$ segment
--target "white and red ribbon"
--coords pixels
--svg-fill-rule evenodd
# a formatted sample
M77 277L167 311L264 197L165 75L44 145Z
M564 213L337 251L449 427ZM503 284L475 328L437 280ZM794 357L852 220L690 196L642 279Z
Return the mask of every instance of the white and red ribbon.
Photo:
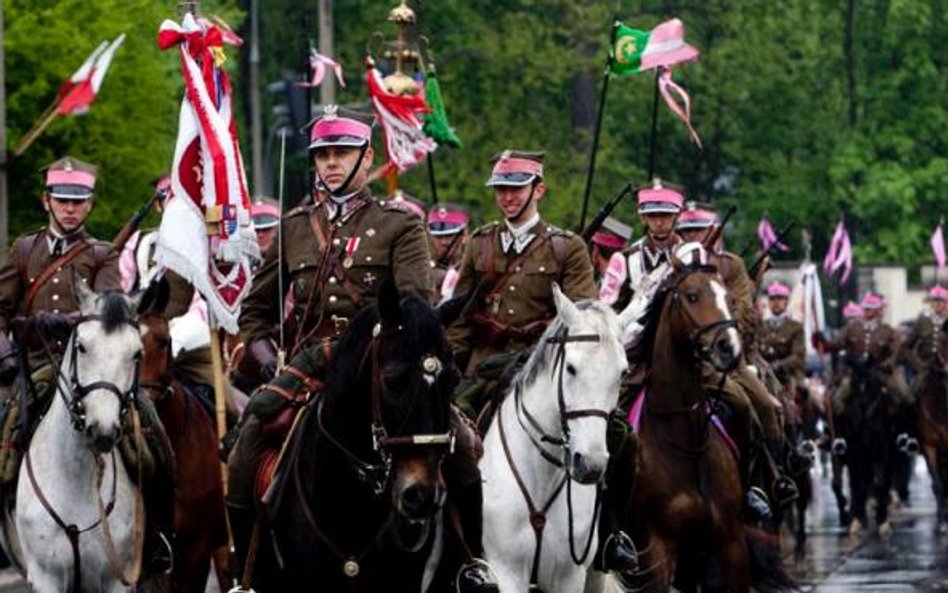
M852 247L850 237L843 221L840 221L835 230L827 253L824 260L823 266L824 272L828 275L833 275L842 268L843 272L839 282L843 284L847 281L852 269Z
M689 132L691 140L701 149L702 145L699 137L691 122L691 109L690 98L688 94L681 86L674 82L671 69L666 67L661 67L658 80L659 90L664 100L673 113L685 124Z
M385 89L381 74L374 66L371 56L366 56L366 79L369 96L382 128L385 147L388 161L396 167L399 172L405 171L418 163L437 148L437 143L424 134L422 115L431 111L422 93L411 95L393 95Z
M313 74L309 82L296 83L301 87L308 88L314 88L319 86L324 79L327 68L332 68L335 76L341 87L346 87L341 64L330 58L319 53L315 49L311 49L310 54L309 61Z
M57 107L57 113L62 116L83 114L87 112L97 96L115 53L125 40L126 34L122 34L110 43L104 41L93 52L74 74L62 85L59 91L59 101Z

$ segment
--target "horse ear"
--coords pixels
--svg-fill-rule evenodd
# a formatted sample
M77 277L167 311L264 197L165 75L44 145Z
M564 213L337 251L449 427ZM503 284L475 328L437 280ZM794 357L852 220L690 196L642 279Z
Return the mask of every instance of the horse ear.
M170 299L170 286L168 280L163 276L153 279L149 284L145 290L138 293L131 298L137 299L137 305L133 300L133 310L136 310L138 315L153 314L161 314L165 309Z
M388 326L393 326L398 324L401 320L400 297L394 279L390 276L385 280L380 288L378 299L378 310L383 325Z
M558 314L567 326L575 325L579 319L579 311L575 304L563 293L557 283L553 283L552 288L555 304Z
M440 304L437 308L438 315L443 327L447 328L454 323L463 312L474 295L471 291L452 298Z
M89 286L86 280L78 277L73 268L73 285L76 289L76 293L78 297L79 308L81 312L91 312L94 308L97 295Z

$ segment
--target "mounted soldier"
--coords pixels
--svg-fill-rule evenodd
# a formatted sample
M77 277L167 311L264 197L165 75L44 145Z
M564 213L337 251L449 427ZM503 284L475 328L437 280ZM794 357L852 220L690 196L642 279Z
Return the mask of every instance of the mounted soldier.
M251 214L259 248L261 253L266 253L270 246L277 238L277 233L281 218L281 212L278 205L268 198L258 198L251 206Z
M283 240L270 246L240 317L241 334L248 345L241 367L246 374L251 370L263 385L255 391L241 419L238 437L228 458L229 478L228 503L236 537L246 542L256 518L256 506L262 493L257 480L267 481L272 474L276 456L289 429L288 419L323 388L335 343L358 310L376 302L382 284L391 281L402 295L414 294L428 300L430 285L430 257L422 219L390 200L375 200L366 185L372 162L371 132L374 118L371 114L329 105L311 127L310 146L318 186L328 199L294 209L281 220ZM451 425L458 433L457 451L445 460L444 469L450 500L461 519L464 542L473 559L461 569L457 579L462 593L488 593L497 589L484 562L480 540L481 489L474 451L476 437L456 413ZM286 292L291 294L295 304L292 316L294 331L289 342L292 359L278 374L276 333Z
M903 345L904 356L916 373L915 385L920 386L924 384L927 374L933 371L944 372L948 355L945 350L948 345L944 339L948 326L948 289L937 284L929 290L926 299L928 307L920 313Z
M31 434L48 405L55 387L54 376L79 313L79 282L96 292L121 291L119 256L109 243L98 240L87 232L84 225L93 207L97 167L66 155L48 166L44 173L45 190L41 198L49 223L41 230L18 237L0 267L0 414L4 447L0 448L0 485L16 484L22 454L28 446ZM158 573L170 568L170 538L173 527L165 503L156 493L169 484L173 474L173 454L148 398L137 398L148 451L137 451L138 456L149 456L149 466L143 486L148 522L145 546L149 572ZM127 434L119 448L126 457L136 454ZM13 334L20 352L16 352L7 336ZM15 389L10 388L17 377Z
M469 215L463 207L452 203L441 203L432 207L427 214L428 233L432 248L432 278L434 290L434 303L440 303L450 299L454 294L459 276L462 258L469 236L467 229L469 222Z
M804 388L804 377L806 348L803 324L789 317L788 306L791 289L782 283L774 282L767 289L768 305L771 315L761 325L759 341L761 355L767 362L782 385L786 394L795 399L798 392Z

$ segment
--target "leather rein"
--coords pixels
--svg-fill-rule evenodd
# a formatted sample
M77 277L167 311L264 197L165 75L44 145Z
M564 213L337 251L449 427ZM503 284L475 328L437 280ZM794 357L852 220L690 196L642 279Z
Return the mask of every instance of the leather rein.
M34 472L29 447L25 450L24 459L31 487L38 500L52 520L62 529L70 544L73 562L73 581L71 590L75 593L82 592L81 555L79 545L79 536L101 526L105 551L110 568L123 585L131 588L137 584L141 573L144 533L144 511L141 490L143 468L141 458L141 450L144 445L139 414L134 404L138 389L139 360L136 361L132 385L125 393L112 382L100 381L84 384L79 382L77 362L78 346L77 340L78 328L82 323L101 320L101 315L91 314L81 316L74 327L70 342L70 377L66 377L53 357L48 343L38 331L46 353L54 367L57 380L57 391L62 397L75 431L82 432L85 428L85 411L83 400L88 394L97 389L104 389L116 395L120 402L120 415L125 416L131 408L131 419L137 455L138 488L134 488L134 553L132 565L127 573L122 566L111 533L108 518L114 509L117 489L117 472L114 446L111 452L112 474L112 484L109 502L103 506L100 490L104 472L104 465L99 457L95 457L96 465L96 499L99 515L98 519L87 527L80 529L75 523L68 523L58 514L42 491ZM126 324L138 330L137 322L126 320ZM70 392L71 397L67 397L62 386Z
M382 338L402 330L401 326L384 332L380 323L374 327L372 339L360 362L359 375L371 358L371 400L372 418L371 429L373 449L379 457L380 463L367 462L351 451L328 431L322 420L325 399L319 398L315 412L318 431L335 448L343 455L353 469L360 481L370 486L374 495L380 498L391 486L393 449L438 447L445 454L454 453L455 435L453 431L434 434L412 434L391 436L385 426L382 410L382 394L387 391L381 371L379 349ZM390 509L387 517L360 553L351 555L343 550L319 527L303 488L299 473L299 463L293 463L293 480L306 522L317 537L342 564L343 573L350 578L358 577L361 569L360 564L384 532L396 522L395 509ZM421 362L422 371L432 384L442 369L441 361L434 355L428 355ZM403 546L404 551L411 553L419 551L430 538L430 519L425 522L423 531L417 542L411 546ZM414 407L414 399L409 409Z
M539 508L532 497L510 451L503 420L502 411L498 411L497 417L500 440L506 460L529 510L529 522L533 530L536 544L531 568L530 591L538 591L538 575L542 551L542 539L547 521L546 514L565 487L567 494L568 522L570 551L573 562L577 565L583 564L589 554L595 529L592 528L581 554L576 552L574 536L571 469L572 449L569 424L570 420L589 417L597 417L609 422L610 412L594 409L567 410L563 382L566 345L570 343L598 343L602 338L597 334L583 334L569 335L568 328L564 328L555 335L547 338L544 342L558 346L551 371L557 378L557 401L560 425L560 436L548 434L525 405L522 396L522 384L518 381L514 389L514 403L518 421L525 434L544 460L563 471L561 478L548 499ZM601 484L597 484L595 506L592 526L596 524L600 507ZM561 448L562 457L558 458L546 450L546 445Z

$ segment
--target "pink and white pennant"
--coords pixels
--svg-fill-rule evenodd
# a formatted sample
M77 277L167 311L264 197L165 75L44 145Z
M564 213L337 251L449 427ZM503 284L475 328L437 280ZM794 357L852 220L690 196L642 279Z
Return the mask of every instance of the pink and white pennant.
M315 49L311 49L309 58L310 66L313 71L311 81L298 83L298 86L306 88L314 88L319 86L325 78L327 68L331 68L335 76L341 87L346 87L341 64L330 58L319 53Z
M843 221L840 221L836 228L823 264L824 271L827 275L831 275L842 269L843 272L839 283L844 284L847 280L851 272L853 259L852 254L852 247L850 237Z
M122 34L111 42L102 42L68 80L61 87L59 91L59 101L56 109L58 114L63 116L83 114L87 112L99 93L104 79L116 51L124 42L126 35Z

